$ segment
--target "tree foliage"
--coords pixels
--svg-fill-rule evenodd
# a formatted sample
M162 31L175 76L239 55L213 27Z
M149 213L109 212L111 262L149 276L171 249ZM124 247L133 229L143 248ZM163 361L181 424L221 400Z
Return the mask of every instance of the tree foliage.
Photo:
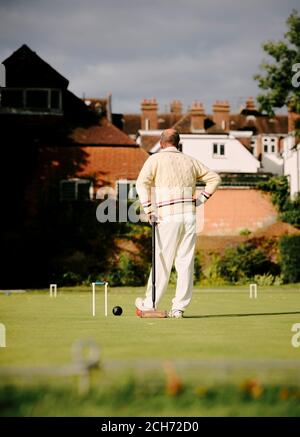
M272 202L277 208L279 212L283 212L286 208L289 201L289 185L286 176L274 176L266 181L258 182L257 187L263 191L270 192L271 196Z
M284 236L280 241L280 248L281 266L283 277L285 282L296 282L300 281L300 272L299 268L300 260L300 235L294 235L292 236Z
M291 224L296 227L300 227L300 192L293 201L291 200L289 194L289 184L286 176L272 176L269 180L257 183L257 187L263 191L270 192L271 196L272 202L276 207L279 213L279 218L283 221Z
M279 274L279 267L271 261L261 248L255 246L255 244L251 242L246 242L234 248L228 248L222 258L219 259L217 263L217 269L219 276L231 282L237 282L252 278L256 275L273 274Z
M254 79L258 81L258 86L264 92L258 95L257 99L260 105L260 109L272 116L275 108L280 108L286 105L295 112L300 113L300 87L295 87L292 82L292 79L295 74L293 70L293 65L300 63L300 17L297 11L293 10L287 20L287 25L288 29L284 36L283 40L278 42L270 41L265 42L262 46L264 50L270 58L269 60L264 60L261 65L261 73L254 76Z

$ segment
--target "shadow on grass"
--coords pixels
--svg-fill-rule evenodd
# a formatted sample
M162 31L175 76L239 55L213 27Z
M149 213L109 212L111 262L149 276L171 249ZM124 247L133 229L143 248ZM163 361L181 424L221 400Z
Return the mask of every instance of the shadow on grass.
M292 312L282 312L262 313L252 313L232 314L216 314L200 315L196 315L184 316L184 318L209 318L230 317L239 317L260 316L266 316L287 315L295 315L300 314L300 311L294 311Z

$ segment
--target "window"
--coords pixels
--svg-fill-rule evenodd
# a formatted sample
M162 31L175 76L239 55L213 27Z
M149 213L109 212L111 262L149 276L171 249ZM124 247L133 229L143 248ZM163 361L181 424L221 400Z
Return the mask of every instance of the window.
M264 137L263 139L264 153L276 153L277 147L277 138L275 137Z
M20 108L24 106L23 91L21 90L9 90L5 88L1 90L1 106L4 107L9 107Z
M60 201L87 201L92 200L93 196L93 186L90 180L84 179L71 179L67 180L62 180L60 183Z
M61 90L57 89L38 88L32 89L4 88L0 90L0 109L4 108L9 110L14 109L34 111L52 112L56 112L61 111L62 107L62 97Z
M56 109L60 109L61 105L61 92L58 90L51 90L51 108Z
M27 90L26 95L26 106L27 108L38 109L48 108L48 91L46 90Z
M213 156L216 157L224 157L225 155L225 145L223 144L217 143L213 143Z

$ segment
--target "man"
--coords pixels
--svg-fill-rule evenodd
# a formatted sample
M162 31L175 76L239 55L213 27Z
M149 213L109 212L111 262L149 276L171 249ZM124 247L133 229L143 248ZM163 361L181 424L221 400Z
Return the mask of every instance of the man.
M151 223L153 219L157 222L156 243L156 305L160 301L168 285L171 270L174 263L177 273L177 284L175 296L172 301L172 307L168 317L181 318L192 297L195 246L196 242L196 206L206 202L215 191L220 183L220 178L218 174L210 170L197 160L180 152L178 148L180 139L179 133L173 129L167 129L162 132L160 142L161 151L149 157L145 163L137 179L136 188L145 213ZM137 298L135 303L137 310L144 311L152 310L152 272L150 272L145 299ZM195 198L196 188L196 182L201 180L205 182L205 189L197 199Z

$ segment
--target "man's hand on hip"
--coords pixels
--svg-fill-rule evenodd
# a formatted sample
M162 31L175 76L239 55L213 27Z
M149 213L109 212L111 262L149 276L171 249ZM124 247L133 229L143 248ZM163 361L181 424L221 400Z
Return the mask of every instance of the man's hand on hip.
M211 195L208 193L204 191L203 191L199 194L201 195L197 198L195 202L196 206L199 206L203 204L209 199Z
M147 214L146 214L148 222L151 224L156 223L158 222L158 218L156 214L152 212Z

